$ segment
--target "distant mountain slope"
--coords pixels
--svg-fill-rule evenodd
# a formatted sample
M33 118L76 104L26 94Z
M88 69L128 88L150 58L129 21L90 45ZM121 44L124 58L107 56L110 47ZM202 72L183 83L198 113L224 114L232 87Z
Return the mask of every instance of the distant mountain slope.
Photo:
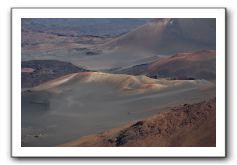
M183 18L176 19L170 18L165 18L163 19L157 19L139 27L134 30L115 39L106 44L106 47L113 49L116 48L118 49L122 47L129 47L144 50L152 51L158 55L171 54L179 52L183 52L200 50L205 49L215 49L216 35L216 30L215 19Z
M216 50L216 25L215 19L201 19L197 18L189 19L174 19L170 18L168 19L157 19L149 22L123 35L117 37L113 39L107 41L103 44L97 46L97 49L102 51L97 56L84 58L80 61L86 66L92 69L104 70L108 69L117 68L124 68L146 63L150 62L154 59L157 59L163 56L166 56L178 53L182 53L198 51L203 50Z
M83 65L92 70L98 70L102 71L114 68L125 68L145 63L151 62L163 56L171 55L173 54L204 50L215 50L216 30L215 19L199 18L188 19L174 18L176 19L166 18L160 19L111 19L86 19L78 20L58 19L54 20L46 19L30 19L23 20L22 27L26 27L22 29L22 61L33 60L43 60L50 59L70 62L77 66ZM112 34L119 32L119 35L100 35L107 32ZM71 30L80 31L74 35L74 31L71 35ZM77 34L82 30L82 35ZM121 29L124 33L120 34ZM60 28L62 28L60 33Z
M172 56L166 57L161 58L151 63L139 65L124 69L111 71L117 73L121 73L135 75L146 75L150 77L157 78L162 78L185 79L215 79L216 75L216 52L213 50L210 50L206 51L199 51L188 53L179 53Z
M62 147L87 147L85 146L94 147L156 147L154 146L161 147L216 147L216 102L215 98L210 100L194 104L185 104L181 106L175 107L168 111L162 112L155 116L144 119L132 124L128 124L122 127L113 129L94 135L85 136L79 139L60 145Z
M65 62L53 60L33 60L31 61L23 61L21 64L22 71L21 72L21 82L22 88L28 88L39 85L40 84L45 82L59 77L68 74L78 72L82 72L89 71L85 69L80 67L75 66L72 64L68 62Z

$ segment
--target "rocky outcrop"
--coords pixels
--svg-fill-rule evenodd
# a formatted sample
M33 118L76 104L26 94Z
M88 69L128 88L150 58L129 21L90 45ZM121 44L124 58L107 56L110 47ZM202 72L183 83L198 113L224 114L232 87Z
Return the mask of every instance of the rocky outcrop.
M80 138L79 140L73 141L60 146L106 146L115 147L142 146L147 147L151 146L170 147L201 147L203 146L208 147L212 147L216 145L216 102L215 98L210 100L194 104L185 104L181 106L172 108L169 111L163 112L157 115L137 122L133 124L110 130L96 135L92 135Z

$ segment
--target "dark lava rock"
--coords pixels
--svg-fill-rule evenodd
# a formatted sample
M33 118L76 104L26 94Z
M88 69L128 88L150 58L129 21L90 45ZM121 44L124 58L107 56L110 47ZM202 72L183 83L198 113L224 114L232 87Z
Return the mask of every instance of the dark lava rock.
M68 62L59 61L55 60L32 60L30 61L23 61L21 64L21 68L31 68L35 70L32 72L22 72L21 75L21 84L22 88L28 88L33 87L50 80L69 74L79 72L85 72L89 71L81 67L78 67Z

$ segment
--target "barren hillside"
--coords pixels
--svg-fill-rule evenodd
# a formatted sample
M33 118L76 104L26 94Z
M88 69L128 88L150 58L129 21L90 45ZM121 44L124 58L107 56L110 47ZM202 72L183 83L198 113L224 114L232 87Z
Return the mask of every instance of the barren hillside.
M168 111L159 113L158 115L144 119L128 125L118 128L106 131L99 134L94 135L86 136L74 141L60 145L66 147L97 146L116 147L129 147L133 146L135 147L142 146L147 147L151 146L154 147L156 146L163 147L214 147L216 144L216 124L215 126L216 118L216 102L215 98L210 100L194 104L185 104L181 106L172 108Z

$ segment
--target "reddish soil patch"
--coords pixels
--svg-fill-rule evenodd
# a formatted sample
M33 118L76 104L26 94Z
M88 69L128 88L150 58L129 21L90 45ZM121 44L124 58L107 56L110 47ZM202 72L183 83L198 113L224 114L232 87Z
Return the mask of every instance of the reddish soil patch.
M179 107L175 107L165 112L162 112L157 115L137 122L132 124L128 124L120 128L117 128L95 135L86 136L74 141L61 145L66 147L87 146L101 147L105 146L110 147L150 147L158 146L163 147L212 147L216 146L216 99L211 99L211 100L198 103L194 104L185 104Z
M165 67L166 65L173 64L178 64L178 62L180 63L179 66L182 66L181 63L185 64L186 62L187 64L189 63L191 64L195 62L195 63L199 61L204 61L208 59L212 59L216 57L215 56L216 52L213 50L202 50L204 51L200 51L189 53L178 53L170 57L164 58L162 58L156 62L152 63L148 68L149 71L153 71L159 69L161 68L159 67ZM174 68L169 68L172 69Z
M30 73L34 72L35 69L31 68L21 68L21 72L26 73Z

